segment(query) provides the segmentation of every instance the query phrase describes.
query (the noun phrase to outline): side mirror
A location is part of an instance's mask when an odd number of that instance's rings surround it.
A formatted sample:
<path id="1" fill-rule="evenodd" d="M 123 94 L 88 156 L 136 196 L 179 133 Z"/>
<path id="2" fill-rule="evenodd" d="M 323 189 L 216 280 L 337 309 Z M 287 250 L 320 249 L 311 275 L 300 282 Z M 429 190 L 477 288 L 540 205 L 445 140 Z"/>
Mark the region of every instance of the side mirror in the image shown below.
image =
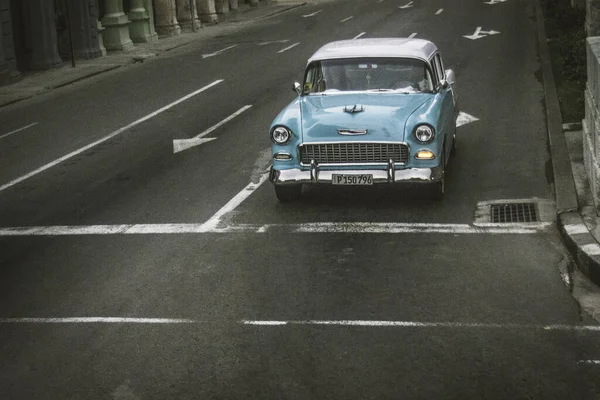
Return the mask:
<path id="1" fill-rule="evenodd" d="M 446 79 L 444 79 L 440 81 L 437 86 L 437 91 L 445 90 L 446 89 L 450 86 L 448 80 Z"/>
<path id="2" fill-rule="evenodd" d="M 446 80 L 450 85 L 454 85 L 456 80 L 454 71 L 450 69 L 449 69 L 445 71 L 446 76 Z"/>
<path id="3" fill-rule="evenodd" d="M 300 83 L 296 82 L 293 85 L 293 90 L 300 96 L 302 93 L 302 87 Z"/>

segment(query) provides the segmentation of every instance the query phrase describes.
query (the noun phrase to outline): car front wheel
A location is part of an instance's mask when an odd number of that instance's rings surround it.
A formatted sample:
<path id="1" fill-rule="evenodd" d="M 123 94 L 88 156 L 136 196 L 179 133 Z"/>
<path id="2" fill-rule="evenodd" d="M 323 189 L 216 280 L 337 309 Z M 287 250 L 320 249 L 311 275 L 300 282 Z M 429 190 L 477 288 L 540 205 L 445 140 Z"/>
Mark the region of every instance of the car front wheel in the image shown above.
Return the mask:
<path id="1" fill-rule="evenodd" d="M 276 196 L 280 202 L 284 203 L 299 200 L 301 196 L 302 185 L 292 185 L 286 186 L 276 185 L 275 190 Z"/>

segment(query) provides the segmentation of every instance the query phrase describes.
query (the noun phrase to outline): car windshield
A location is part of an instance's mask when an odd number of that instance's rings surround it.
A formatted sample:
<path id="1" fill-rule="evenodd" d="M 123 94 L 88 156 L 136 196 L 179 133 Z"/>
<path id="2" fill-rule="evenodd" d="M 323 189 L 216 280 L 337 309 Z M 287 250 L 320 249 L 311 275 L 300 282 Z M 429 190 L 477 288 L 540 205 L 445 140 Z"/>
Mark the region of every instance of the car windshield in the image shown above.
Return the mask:
<path id="1" fill-rule="evenodd" d="M 426 63 L 421 60 L 408 58 L 353 58 L 349 59 L 323 60 L 311 63 L 307 69 L 303 89 L 305 94 L 334 92 L 341 91 L 393 91 L 409 93 L 418 92 L 433 92 L 433 84 L 430 71 Z"/>

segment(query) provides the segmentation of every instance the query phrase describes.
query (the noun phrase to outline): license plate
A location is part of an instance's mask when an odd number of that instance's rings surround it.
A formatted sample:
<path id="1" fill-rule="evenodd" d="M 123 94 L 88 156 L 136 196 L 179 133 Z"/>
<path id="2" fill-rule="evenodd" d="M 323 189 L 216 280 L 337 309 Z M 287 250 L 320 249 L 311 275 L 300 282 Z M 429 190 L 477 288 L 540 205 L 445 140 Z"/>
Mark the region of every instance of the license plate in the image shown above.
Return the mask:
<path id="1" fill-rule="evenodd" d="M 339 174 L 332 174 L 332 185 L 373 185 L 373 178 L 372 174 L 351 175 Z"/>

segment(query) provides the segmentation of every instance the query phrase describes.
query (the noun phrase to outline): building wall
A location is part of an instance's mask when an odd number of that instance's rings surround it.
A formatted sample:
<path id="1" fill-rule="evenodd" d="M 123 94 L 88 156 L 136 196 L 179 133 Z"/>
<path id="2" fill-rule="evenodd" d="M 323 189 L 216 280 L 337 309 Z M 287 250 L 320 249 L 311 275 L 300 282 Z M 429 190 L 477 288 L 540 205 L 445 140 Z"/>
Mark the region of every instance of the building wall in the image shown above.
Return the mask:
<path id="1" fill-rule="evenodd" d="M 10 5 L 10 0 L 0 0 L 0 40 L 2 40 L 4 57 L 10 67 L 12 80 L 18 79 L 20 75 L 17 66 L 13 33 L 12 16 Z"/>

